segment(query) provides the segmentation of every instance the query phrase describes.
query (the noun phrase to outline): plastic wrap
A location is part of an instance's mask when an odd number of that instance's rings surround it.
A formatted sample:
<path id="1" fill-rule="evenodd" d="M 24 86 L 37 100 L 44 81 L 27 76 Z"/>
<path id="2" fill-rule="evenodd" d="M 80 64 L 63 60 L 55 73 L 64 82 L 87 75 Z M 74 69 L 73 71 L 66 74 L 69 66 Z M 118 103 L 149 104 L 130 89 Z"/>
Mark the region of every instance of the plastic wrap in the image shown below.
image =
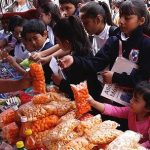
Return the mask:
<path id="1" fill-rule="evenodd" d="M 32 79 L 33 77 L 33 82 L 32 83 L 34 91 L 40 93 L 46 93 L 46 88 L 45 81 L 44 72 L 41 64 L 36 63 L 32 63 L 30 66 L 30 72 Z"/>
<path id="2" fill-rule="evenodd" d="M 28 119 L 28 121 L 35 121 L 39 118 L 41 118 L 46 117 L 50 115 L 54 115 L 61 116 L 65 114 L 71 110 L 74 109 L 74 104 L 75 106 L 74 102 L 68 101 L 63 101 L 55 102 L 57 101 L 53 101 L 47 104 L 37 104 L 35 105 L 31 102 L 27 103 L 23 105 L 19 108 L 19 112 L 22 116 L 26 116 Z"/>
<path id="3" fill-rule="evenodd" d="M 79 123 L 79 121 L 75 119 L 72 119 L 65 121 L 59 124 L 53 129 L 50 131 L 48 136 L 47 140 L 55 141 L 62 140 L 70 133 L 76 128 Z"/>
<path id="4" fill-rule="evenodd" d="M 135 132 L 131 131 L 129 131 L 129 130 L 125 132 L 121 135 L 108 145 L 107 150 L 129 150 L 127 149 L 131 150 L 128 148 L 136 149 L 137 147 L 137 143 L 140 141 L 141 135 Z"/>
<path id="5" fill-rule="evenodd" d="M 83 82 L 77 85 L 75 85 L 71 84 L 71 88 L 74 94 L 74 98 L 76 103 L 77 111 L 77 117 L 79 117 L 88 112 L 91 110 L 91 107 L 87 99 L 89 98 L 89 94 L 87 84 L 86 82 Z"/>
<path id="6" fill-rule="evenodd" d="M 103 144 L 101 145 L 106 144 L 107 144 L 111 142 L 115 139 L 120 135 L 123 133 L 123 132 L 116 129 L 100 129 L 102 130 L 98 130 L 92 134 L 88 136 L 88 138 L 91 143 L 100 145 Z"/>
<path id="7" fill-rule="evenodd" d="M 65 121 L 69 120 L 70 119 L 75 119 L 76 115 L 75 111 L 71 111 L 69 112 L 60 118 L 59 123 Z"/>
<path id="8" fill-rule="evenodd" d="M 92 131 L 90 130 L 94 127 L 95 128 L 102 123 L 101 116 L 99 115 L 101 114 L 97 115 L 93 117 L 92 117 L 80 122 L 79 126 L 76 128 L 76 131 L 81 135 L 82 135 L 87 132 L 90 131 Z"/>
<path id="9" fill-rule="evenodd" d="M 19 129 L 15 122 L 14 122 L 12 123 L 11 123 L 6 126 L 2 128 L 2 132 L 3 138 L 7 140 L 9 144 L 13 144 L 18 140 L 19 130 Z"/>
<path id="10" fill-rule="evenodd" d="M 73 140 L 67 144 L 63 147 L 62 146 L 62 150 L 93 150 L 91 149 L 95 146 L 92 144 L 90 144 L 88 140 L 84 137 L 78 137 L 80 138 L 75 138 L 77 139 Z"/>
<path id="11" fill-rule="evenodd" d="M 32 131 L 35 132 L 40 132 L 51 129 L 51 128 L 56 126 L 58 123 L 59 118 L 55 115 L 52 115 L 41 119 L 39 119 L 36 121 L 32 123 Z"/>
<path id="12" fill-rule="evenodd" d="M 71 141 L 75 139 L 79 136 L 76 132 L 72 131 L 74 132 L 69 133 L 66 137 L 61 140 L 55 141 L 51 141 L 49 140 L 44 142 L 44 144 L 48 150 L 62 150 L 62 147 Z"/>
<path id="13" fill-rule="evenodd" d="M 11 108 L 8 109 L 4 111 L 5 112 L 0 113 L 0 128 L 4 127 L 6 125 L 15 121 L 15 111 Z"/>
<path id="14" fill-rule="evenodd" d="M 46 94 L 37 94 L 39 95 L 35 95 L 32 99 L 33 104 L 44 104 L 50 102 L 49 96 Z"/>

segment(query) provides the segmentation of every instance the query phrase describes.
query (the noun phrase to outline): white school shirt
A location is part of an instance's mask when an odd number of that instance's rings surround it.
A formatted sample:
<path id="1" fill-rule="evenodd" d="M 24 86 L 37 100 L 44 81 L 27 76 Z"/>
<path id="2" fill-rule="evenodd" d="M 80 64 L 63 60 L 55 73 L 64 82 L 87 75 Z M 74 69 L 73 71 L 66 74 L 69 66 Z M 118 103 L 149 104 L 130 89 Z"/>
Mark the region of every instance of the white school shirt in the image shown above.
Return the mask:
<path id="1" fill-rule="evenodd" d="M 30 9 L 26 3 L 25 5 L 21 6 L 19 4 L 18 8 L 17 6 L 15 11 L 18 12 L 24 12 L 29 10 Z"/>
<path id="2" fill-rule="evenodd" d="M 49 26 L 47 26 L 48 35 L 49 41 L 50 43 L 54 45 L 54 34 L 52 28 Z"/>
<path id="3" fill-rule="evenodd" d="M 93 39 L 92 47 L 93 49 L 93 54 L 96 55 L 96 54 L 103 46 L 106 42 L 109 37 L 109 32 L 110 26 L 106 24 L 104 30 L 98 35 L 92 35 L 94 36 Z"/>
<path id="4" fill-rule="evenodd" d="M 29 52 L 26 50 L 24 45 L 22 44 L 24 43 L 18 43 L 15 45 L 14 54 L 14 58 L 19 59 L 23 59 L 23 60 L 29 57 L 28 54 Z"/>

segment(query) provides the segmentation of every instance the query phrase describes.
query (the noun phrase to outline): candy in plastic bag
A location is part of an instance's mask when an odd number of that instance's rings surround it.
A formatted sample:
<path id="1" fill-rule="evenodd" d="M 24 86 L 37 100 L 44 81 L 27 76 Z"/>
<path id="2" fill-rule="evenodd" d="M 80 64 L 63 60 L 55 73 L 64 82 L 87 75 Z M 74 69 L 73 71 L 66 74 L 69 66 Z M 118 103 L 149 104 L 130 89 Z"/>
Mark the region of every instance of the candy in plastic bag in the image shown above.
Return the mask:
<path id="1" fill-rule="evenodd" d="M 89 98 L 89 94 L 87 84 L 87 82 L 83 82 L 77 85 L 75 85 L 71 84 L 71 88 L 74 94 L 74 98 L 76 103 L 77 111 L 77 116 L 79 117 L 88 112 L 91 110 L 91 107 L 87 99 Z"/>

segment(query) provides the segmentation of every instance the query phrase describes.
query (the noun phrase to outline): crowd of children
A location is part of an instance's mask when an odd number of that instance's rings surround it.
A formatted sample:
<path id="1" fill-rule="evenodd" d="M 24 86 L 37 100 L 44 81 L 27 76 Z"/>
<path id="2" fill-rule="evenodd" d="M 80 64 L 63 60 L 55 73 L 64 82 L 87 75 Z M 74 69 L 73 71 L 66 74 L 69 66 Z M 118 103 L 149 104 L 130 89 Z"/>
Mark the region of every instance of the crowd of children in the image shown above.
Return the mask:
<path id="1" fill-rule="evenodd" d="M 13 17 L 9 18 L 9 22 L 2 21 L 3 30 L 0 34 L 0 47 L 2 51 L 7 51 L 8 55 L 7 59 L 12 66 L 22 73 L 24 77 L 20 80 L 15 81 L 9 80 L 0 80 L 0 91 L 3 92 L 26 88 L 31 86 L 31 79 L 26 71 L 18 65 L 26 58 L 42 63 L 45 75 L 46 83 L 50 84 L 51 81 L 58 86 L 60 90 L 66 93 L 73 100 L 73 94 L 71 90 L 70 84 L 77 84 L 85 80 L 87 80 L 89 92 L 92 97 L 89 99 L 89 103 L 101 113 L 115 117 L 128 119 L 128 129 L 141 133 L 144 137 L 141 142 L 146 148 L 150 148 L 150 74 L 150 37 L 150 17 L 148 3 L 143 0 L 112 0 L 109 6 L 104 1 L 76 0 L 59 0 L 59 6 L 54 3 L 47 0 L 43 1 L 38 0 L 33 2 L 34 5 L 38 12 L 38 18 L 33 19 L 29 19 L 14 15 Z M 133 97 L 129 107 L 120 107 L 107 104 L 106 103 L 105 99 L 100 96 L 103 86 L 103 84 L 98 80 L 97 73 L 100 73 L 104 84 L 110 84 L 114 83 L 123 88 L 129 88 L 133 90 Z M 139 67 L 131 74 L 113 72 L 111 70 L 117 58 L 122 57 L 131 62 L 136 64 Z M 52 56 L 59 58 L 58 63 L 62 69 L 65 76 L 65 79 L 57 75 L 53 74 L 49 66 Z M 20 2 L 18 0 L 14 11 L 25 11 L 31 8 L 26 1 Z M 2 86 L 6 83 L 10 83 L 10 86 Z"/>

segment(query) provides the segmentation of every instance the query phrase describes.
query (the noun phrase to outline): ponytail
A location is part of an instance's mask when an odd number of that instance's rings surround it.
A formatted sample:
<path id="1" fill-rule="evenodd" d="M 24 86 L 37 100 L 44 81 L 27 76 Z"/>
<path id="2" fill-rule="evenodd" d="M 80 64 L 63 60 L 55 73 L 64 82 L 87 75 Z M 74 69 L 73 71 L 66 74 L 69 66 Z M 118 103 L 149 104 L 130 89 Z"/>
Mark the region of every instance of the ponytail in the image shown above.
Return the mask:
<path id="1" fill-rule="evenodd" d="M 95 18 L 98 16 L 96 15 L 101 15 L 103 18 L 104 23 L 108 23 L 107 24 L 112 26 L 113 25 L 114 25 L 112 21 L 111 15 L 108 5 L 104 2 L 99 1 L 98 3 L 93 1 L 92 1 L 90 2 L 89 2 L 82 7 L 81 6 L 80 12 L 81 12 L 83 13 L 85 17 L 90 18 Z"/>
<path id="2" fill-rule="evenodd" d="M 112 25 L 110 26 L 114 25 L 112 19 L 110 11 L 108 5 L 104 2 L 98 1 L 100 2 L 98 2 L 100 6 L 102 6 L 105 11 L 105 18 L 104 18 L 106 23 L 109 25 Z"/>

